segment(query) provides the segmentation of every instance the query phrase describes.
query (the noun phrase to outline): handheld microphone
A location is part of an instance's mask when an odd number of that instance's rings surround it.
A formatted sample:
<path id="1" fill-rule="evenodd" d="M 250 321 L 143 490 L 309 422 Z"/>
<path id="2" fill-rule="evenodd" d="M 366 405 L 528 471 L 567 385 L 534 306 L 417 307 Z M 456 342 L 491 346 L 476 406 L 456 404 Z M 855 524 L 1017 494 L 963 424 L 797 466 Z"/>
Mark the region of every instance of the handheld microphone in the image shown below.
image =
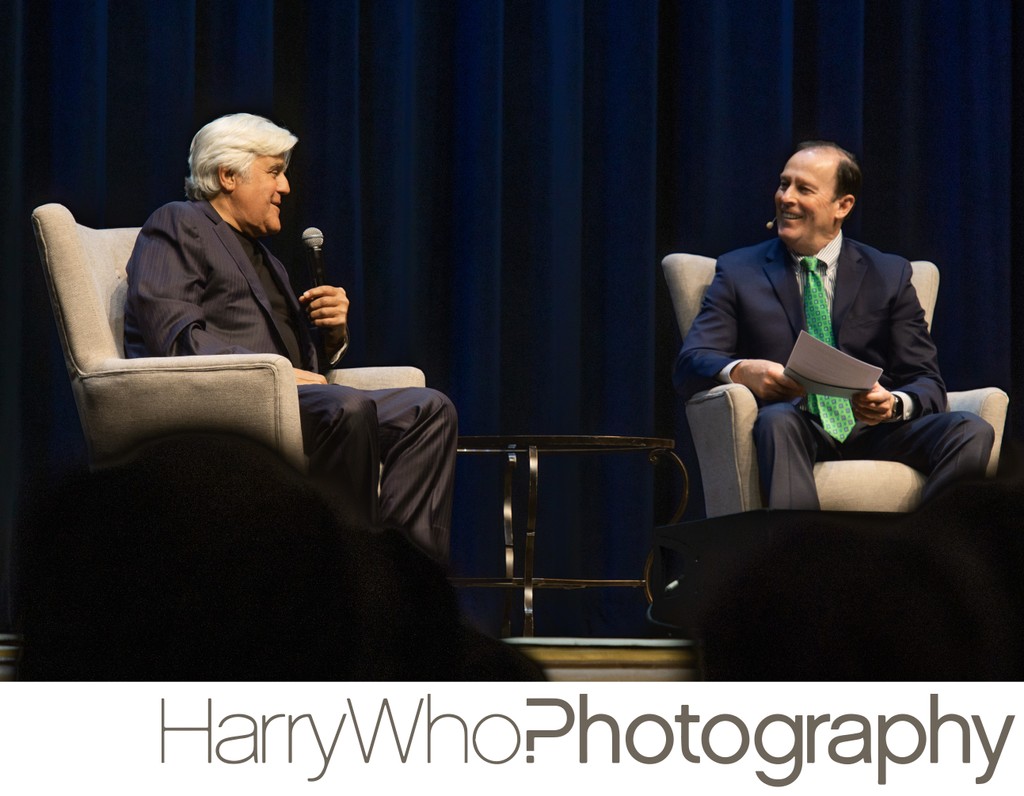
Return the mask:
<path id="1" fill-rule="evenodd" d="M 322 232 L 314 227 L 309 227 L 302 234 L 302 240 L 306 248 L 308 264 L 314 286 L 320 286 L 326 284 L 326 279 L 323 258 L 323 245 L 324 237 Z"/>
<path id="2" fill-rule="evenodd" d="M 314 288 L 327 284 L 326 280 L 323 256 L 323 233 L 315 227 L 309 227 L 302 234 L 302 241 L 306 248 L 308 265 Z M 329 358 L 324 348 L 323 338 L 318 335 L 315 344 L 318 362 L 328 362 Z M 308 323 L 313 324 L 312 320 L 307 317 Z"/>

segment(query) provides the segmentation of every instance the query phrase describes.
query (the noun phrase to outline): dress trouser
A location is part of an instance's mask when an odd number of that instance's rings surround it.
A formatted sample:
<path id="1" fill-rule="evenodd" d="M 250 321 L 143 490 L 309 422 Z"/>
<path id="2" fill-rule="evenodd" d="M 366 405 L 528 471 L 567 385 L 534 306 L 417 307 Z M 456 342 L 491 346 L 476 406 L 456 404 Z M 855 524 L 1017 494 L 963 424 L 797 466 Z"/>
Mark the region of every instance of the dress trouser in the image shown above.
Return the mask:
<path id="1" fill-rule="evenodd" d="M 927 479 L 921 500 L 928 501 L 953 481 L 984 475 L 994 441 L 994 431 L 991 425 L 976 415 L 966 412 L 948 412 L 923 415 L 907 421 L 869 425 L 858 422 L 847 439 L 841 444 L 825 432 L 816 417 L 791 403 L 773 403 L 760 408 L 754 427 L 754 439 L 763 495 L 769 508 L 816 510 L 820 508 L 813 472 L 814 462 L 847 459 L 863 459 L 901 462 L 925 474 Z"/>
<path id="2" fill-rule="evenodd" d="M 435 559 L 443 562 L 448 559 L 457 436 L 457 413 L 449 398 L 430 388 L 406 388 L 366 391 L 338 385 L 300 385 L 298 389 L 303 440 L 312 475 L 326 484 L 352 521 L 404 531 L 415 543 Z"/>

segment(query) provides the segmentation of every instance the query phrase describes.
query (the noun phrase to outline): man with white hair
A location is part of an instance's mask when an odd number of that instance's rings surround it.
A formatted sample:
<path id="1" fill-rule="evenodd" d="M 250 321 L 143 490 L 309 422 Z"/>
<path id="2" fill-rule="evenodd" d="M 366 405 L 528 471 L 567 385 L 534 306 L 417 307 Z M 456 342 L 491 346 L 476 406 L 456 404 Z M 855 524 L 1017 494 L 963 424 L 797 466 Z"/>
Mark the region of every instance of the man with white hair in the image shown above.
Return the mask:
<path id="1" fill-rule="evenodd" d="M 256 353 L 277 353 L 289 358 L 295 370 L 304 444 L 314 476 L 328 481 L 353 520 L 402 529 L 429 555 L 443 562 L 448 555 L 457 427 L 456 410 L 444 394 L 424 388 L 365 391 L 327 383 L 321 372 L 335 365 L 347 349 L 349 300 L 341 287 L 318 285 L 295 297 L 284 267 L 260 239 L 280 232 L 281 203 L 290 190 L 286 172 L 297 137 L 261 116 L 233 113 L 210 122 L 194 136 L 189 155 L 190 174 L 185 184 L 187 201 L 172 202 L 156 210 L 141 230 L 128 265 L 124 340 L 127 357 Z M 328 362 L 321 362 L 309 323 L 316 328 Z"/>

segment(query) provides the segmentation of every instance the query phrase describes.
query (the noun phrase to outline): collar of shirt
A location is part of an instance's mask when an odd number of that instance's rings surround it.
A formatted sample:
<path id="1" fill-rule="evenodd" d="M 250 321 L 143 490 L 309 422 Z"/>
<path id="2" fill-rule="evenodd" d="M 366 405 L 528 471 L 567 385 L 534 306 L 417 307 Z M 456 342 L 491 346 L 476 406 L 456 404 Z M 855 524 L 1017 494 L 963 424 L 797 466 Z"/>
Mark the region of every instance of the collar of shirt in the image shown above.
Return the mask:
<path id="1" fill-rule="evenodd" d="M 228 224 L 229 227 L 241 244 L 245 253 L 254 266 L 258 267 L 258 262 L 257 258 L 259 254 L 259 249 L 256 241 Z"/>
<path id="2" fill-rule="evenodd" d="M 826 265 L 822 280 L 829 309 L 831 310 L 834 295 L 838 266 L 838 259 L 842 246 L 842 235 L 841 230 L 838 235 L 817 253 L 817 259 Z M 802 256 L 790 251 L 791 262 L 801 295 L 803 295 L 805 280 L 805 275 L 800 261 Z"/>
<path id="3" fill-rule="evenodd" d="M 818 260 L 826 264 L 826 278 L 834 279 L 835 271 L 838 265 L 838 257 L 842 247 L 843 236 L 841 230 L 834 239 L 833 239 L 815 255 Z M 806 255 L 800 255 L 788 249 L 794 273 L 800 276 L 802 268 L 800 260 Z"/>

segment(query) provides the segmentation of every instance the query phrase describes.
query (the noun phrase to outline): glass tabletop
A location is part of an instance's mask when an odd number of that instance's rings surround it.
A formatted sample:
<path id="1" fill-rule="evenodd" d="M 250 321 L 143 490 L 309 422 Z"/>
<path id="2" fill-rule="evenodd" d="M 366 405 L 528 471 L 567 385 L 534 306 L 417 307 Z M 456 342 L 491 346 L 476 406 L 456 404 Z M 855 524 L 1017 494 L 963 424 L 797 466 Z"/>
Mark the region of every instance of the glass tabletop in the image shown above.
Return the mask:
<path id="1" fill-rule="evenodd" d="M 459 436 L 457 447 L 458 452 L 474 453 L 527 451 L 533 447 L 540 452 L 573 452 L 635 450 L 672 450 L 675 446 L 674 440 L 669 438 L 599 435 L 510 435 L 476 436 Z"/>

